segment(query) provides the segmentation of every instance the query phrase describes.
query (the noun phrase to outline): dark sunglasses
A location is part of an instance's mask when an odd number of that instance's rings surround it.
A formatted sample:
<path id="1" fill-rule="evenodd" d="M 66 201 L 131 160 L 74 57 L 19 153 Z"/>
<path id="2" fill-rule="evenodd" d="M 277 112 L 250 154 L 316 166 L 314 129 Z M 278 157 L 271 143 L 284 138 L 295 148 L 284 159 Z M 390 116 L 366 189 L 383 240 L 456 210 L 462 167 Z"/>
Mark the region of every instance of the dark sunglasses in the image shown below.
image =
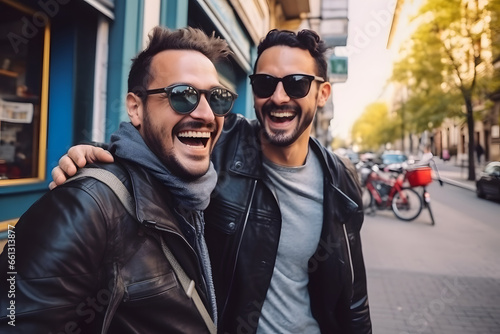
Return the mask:
<path id="1" fill-rule="evenodd" d="M 260 98 L 268 98 L 274 94 L 277 84 L 281 81 L 283 84 L 284 89 L 287 95 L 292 98 L 304 98 L 309 92 L 312 81 L 316 80 L 320 82 L 326 82 L 323 78 L 317 76 L 302 74 L 292 74 L 279 78 L 265 74 L 254 74 L 249 76 L 254 94 Z"/>
<path id="2" fill-rule="evenodd" d="M 225 88 L 221 87 L 217 87 L 207 90 L 198 89 L 187 84 L 175 84 L 164 88 L 146 90 L 147 95 L 164 93 L 167 94 L 171 107 L 178 113 L 183 114 L 188 114 L 195 110 L 199 103 L 201 98 L 201 94 L 205 94 L 207 100 L 211 109 L 216 116 L 225 116 L 231 109 L 238 94 L 232 92 Z"/>

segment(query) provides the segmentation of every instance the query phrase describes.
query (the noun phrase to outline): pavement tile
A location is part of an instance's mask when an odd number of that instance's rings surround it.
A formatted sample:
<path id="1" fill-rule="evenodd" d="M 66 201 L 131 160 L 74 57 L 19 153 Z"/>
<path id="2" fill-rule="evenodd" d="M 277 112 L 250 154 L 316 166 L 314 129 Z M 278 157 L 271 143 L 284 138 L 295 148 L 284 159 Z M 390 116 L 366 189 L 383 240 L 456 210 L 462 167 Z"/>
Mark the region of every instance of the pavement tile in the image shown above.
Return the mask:
<path id="1" fill-rule="evenodd" d="M 500 279 L 473 277 L 457 277 L 446 275 L 438 275 L 377 269 L 368 269 L 367 273 L 373 329 L 374 334 L 396 333 L 400 334 L 427 333 L 453 334 L 468 333 L 500 333 L 499 321 L 500 317 L 500 306 L 497 298 L 500 287 Z"/>

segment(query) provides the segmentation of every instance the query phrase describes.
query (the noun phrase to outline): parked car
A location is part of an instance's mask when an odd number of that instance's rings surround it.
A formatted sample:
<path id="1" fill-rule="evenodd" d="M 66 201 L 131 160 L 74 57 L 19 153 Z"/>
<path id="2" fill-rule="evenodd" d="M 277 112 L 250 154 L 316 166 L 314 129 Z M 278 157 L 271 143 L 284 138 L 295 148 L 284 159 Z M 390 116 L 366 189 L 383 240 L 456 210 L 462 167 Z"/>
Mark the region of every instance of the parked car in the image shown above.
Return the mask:
<path id="1" fill-rule="evenodd" d="M 386 166 L 397 167 L 405 166 L 408 162 L 408 157 L 400 151 L 395 151 L 391 150 L 389 151 L 384 151 L 381 157 L 382 164 Z"/>
<path id="2" fill-rule="evenodd" d="M 500 201 L 500 161 L 495 161 L 487 164 L 482 172 L 481 171 L 480 177 L 476 182 L 476 192 L 478 197 L 483 198 L 494 198 Z"/>

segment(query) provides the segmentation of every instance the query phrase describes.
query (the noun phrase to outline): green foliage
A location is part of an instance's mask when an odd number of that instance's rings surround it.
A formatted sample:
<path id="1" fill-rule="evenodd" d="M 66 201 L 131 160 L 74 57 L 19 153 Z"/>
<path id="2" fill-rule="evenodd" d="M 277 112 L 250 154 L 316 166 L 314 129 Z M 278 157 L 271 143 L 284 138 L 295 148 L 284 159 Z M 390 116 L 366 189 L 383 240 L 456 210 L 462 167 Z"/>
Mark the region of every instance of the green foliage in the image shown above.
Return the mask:
<path id="1" fill-rule="evenodd" d="M 467 123 L 468 134 L 469 180 L 475 179 L 474 160 L 474 109 L 484 104 L 492 93 L 498 90 L 500 86 L 499 72 L 494 70 L 493 63 L 498 58 L 499 26 L 498 19 L 500 7 L 499 0 L 427 0 L 418 13 L 419 26 L 410 40 L 401 48 L 402 58 L 395 66 L 392 80 L 405 88 L 409 95 L 398 111 L 405 120 L 409 120 L 414 131 L 420 132 L 425 129 L 439 126 L 444 118 L 455 115 L 464 116 Z M 475 115 L 482 116 L 486 114 L 479 111 Z M 461 112 L 461 106 L 465 107 L 465 113 Z"/>
<path id="2" fill-rule="evenodd" d="M 500 1 L 490 1 L 486 8 L 479 7 L 479 2 L 475 0 L 427 0 L 415 19 L 419 20 L 420 24 L 411 37 L 401 48 L 401 54 L 405 56 L 394 65 L 391 81 L 398 83 L 406 88 L 409 93 L 404 107 L 405 119 L 409 120 L 414 131 L 422 131 L 430 127 L 438 127 L 445 117 L 465 116 L 461 107 L 468 101 L 484 101 L 487 95 L 499 87 L 500 76 L 494 73 L 492 65 L 491 49 L 500 49 L 498 45 L 484 42 L 484 40 L 492 41 L 494 35 L 493 31 L 500 27 L 498 20 L 489 19 L 490 15 L 499 16 Z M 403 112 L 401 107 L 397 112 Z"/>
<path id="3" fill-rule="evenodd" d="M 393 142 L 401 133 L 399 129 L 401 124 L 398 120 L 388 115 L 388 106 L 384 103 L 373 103 L 366 107 L 364 112 L 355 122 L 352 129 L 351 135 L 353 139 L 353 143 L 359 146 L 360 150 L 365 151 L 376 151 L 387 143 Z"/>
<path id="4" fill-rule="evenodd" d="M 490 0 L 486 8 L 491 15 L 490 22 L 489 21 L 490 27 L 489 38 L 492 42 L 492 52 L 493 62 L 497 61 L 500 65 L 500 1 L 496 0 L 491 2 Z M 486 91 L 490 93 L 493 92 L 500 92 L 500 66 L 494 72 L 491 81 L 487 81 L 487 87 Z"/>

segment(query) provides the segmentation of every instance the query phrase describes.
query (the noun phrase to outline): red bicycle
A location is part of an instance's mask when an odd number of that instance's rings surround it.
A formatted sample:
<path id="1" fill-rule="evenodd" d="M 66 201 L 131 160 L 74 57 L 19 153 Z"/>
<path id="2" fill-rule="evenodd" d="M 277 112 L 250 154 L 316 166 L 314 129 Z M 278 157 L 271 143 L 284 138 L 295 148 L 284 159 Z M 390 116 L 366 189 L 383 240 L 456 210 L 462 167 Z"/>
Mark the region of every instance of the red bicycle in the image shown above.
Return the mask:
<path id="1" fill-rule="evenodd" d="M 365 172 L 361 174 L 364 187 L 363 194 L 363 205 L 367 214 L 375 214 L 375 210 L 392 210 L 397 218 L 406 221 L 411 221 L 419 216 L 424 206 L 430 210 L 429 201 L 430 197 L 424 187 L 432 181 L 430 167 L 425 167 L 408 170 L 402 168 L 392 169 L 388 169 L 389 174 L 381 173 L 377 165 L 371 165 L 369 173 Z M 425 192 L 421 195 L 413 188 L 422 186 Z M 409 187 L 404 184 L 408 179 Z M 432 216 L 432 223 L 434 226 L 434 220 Z"/>
<path id="2" fill-rule="evenodd" d="M 363 188 L 363 205 L 367 214 L 375 214 L 375 210 L 380 210 L 391 209 L 397 218 L 405 221 L 409 221 L 413 220 L 419 216 L 423 208 L 426 208 L 429 212 L 431 220 L 431 225 L 435 225 L 434 217 L 430 205 L 430 195 L 426 188 L 432 181 L 432 170 L 429 164 L 434 163 L 436 174 L 440 185 L 443 186 L 443 183 L 439 176 L 438 170 L 433 159 L 430 159 L 426 165 L 418 165 L 412 166 L 406 169 L 400 168 L 387 170 L 390 172 L 389 176 L 383 175 L 377 165 L 371 164 L 358 165 L 358 170 Z M 420 188 L 422 189 L 421 194 L 416 190 Z"/>

